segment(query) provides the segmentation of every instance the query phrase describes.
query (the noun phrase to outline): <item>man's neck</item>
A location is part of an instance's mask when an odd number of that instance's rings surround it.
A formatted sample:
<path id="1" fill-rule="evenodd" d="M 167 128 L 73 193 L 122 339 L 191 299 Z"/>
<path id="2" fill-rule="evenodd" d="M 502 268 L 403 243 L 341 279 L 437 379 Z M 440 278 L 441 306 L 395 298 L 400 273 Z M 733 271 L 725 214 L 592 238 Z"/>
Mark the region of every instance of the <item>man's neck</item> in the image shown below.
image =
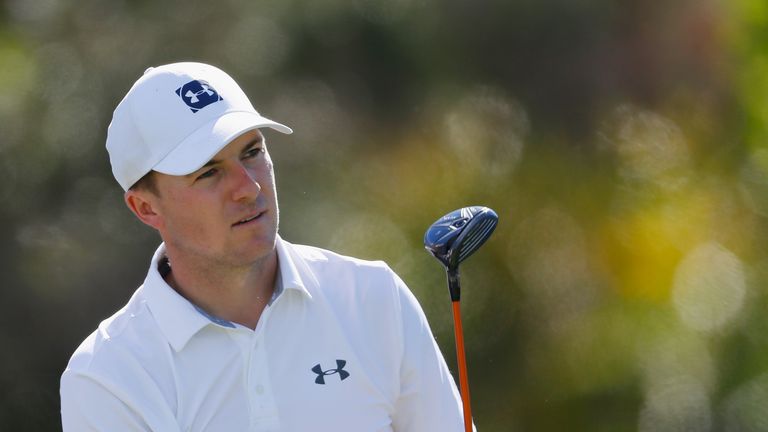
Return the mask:
<path id="1" fill-rule="evenodd" d="M 263 311 L 272 297 L 278 266 L 276 251 L 247 266 L 237 267 L 215 264 L 208 261 L 195 259 L 167 250 L 171 270 L 165 277 L 166 282 L 181 295 L 211 315 L 254 329 Z"/>

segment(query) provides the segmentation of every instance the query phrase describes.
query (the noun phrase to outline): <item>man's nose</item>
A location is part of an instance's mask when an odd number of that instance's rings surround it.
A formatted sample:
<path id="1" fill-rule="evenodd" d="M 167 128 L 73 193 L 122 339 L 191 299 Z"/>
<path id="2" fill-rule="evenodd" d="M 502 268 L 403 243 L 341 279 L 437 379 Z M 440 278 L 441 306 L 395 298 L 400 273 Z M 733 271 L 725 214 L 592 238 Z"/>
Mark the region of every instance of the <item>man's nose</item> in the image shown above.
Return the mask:
<path id="1" fill-rule="evenodd" d="M 232 192 L 234 201 L 249 201 L 255 199 L 261 191 L 261 187 L 253 174 L 241 163 L 237 163 L 233 169 L 233 187 Z"/>

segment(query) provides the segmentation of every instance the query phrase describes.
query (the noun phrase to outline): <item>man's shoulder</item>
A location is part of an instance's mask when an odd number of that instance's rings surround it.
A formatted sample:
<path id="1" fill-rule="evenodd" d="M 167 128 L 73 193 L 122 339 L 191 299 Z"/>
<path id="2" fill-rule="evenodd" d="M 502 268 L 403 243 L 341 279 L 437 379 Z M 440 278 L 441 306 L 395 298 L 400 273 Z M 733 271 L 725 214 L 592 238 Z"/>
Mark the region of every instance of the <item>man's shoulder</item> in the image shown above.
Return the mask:
<path id="1" fill-rule="evenodd" d="M 368 260 L 342 254 L 323 248 L 312 246 L 285 242 L 286 247 L 294 254 L 293 258 L 298 257 L 303 261 L 311 266 L 324 267 L 356 269 L 375 271 L 380 271 L 391 272 L 390 268 L 384 261 L 378 260 Z"/>
<path id="2" fill-rule="evenodd" d="M 80 344 L 71 357 L 66 370 L 83 373 L 96 372 L 101 368 L 127 358 L 126 353 L 143 351 L 142 345 L 149 342 L 152 338 L 150 330 L 154 327 L 150 314 L 145 305 L 140 287 L 126 305 L 109 317 L 103 320 L 96 329 Z"/>
<path id="3" fill-rule="evenodd" d="M 287 248 L 311 295 L 318 294 L 330 303 L 337 304 L 347 308 L 350 304 L 355 304 L 361 308 L 376 304 L 380 305 L 387 304 L 395 305 L 400 292 L 404 287 L 398 276 L 394 272 L 384 261 L 376 260 L 367 260 L 341 254 L 325 249 L 312 246 L 287 244 Z"/>

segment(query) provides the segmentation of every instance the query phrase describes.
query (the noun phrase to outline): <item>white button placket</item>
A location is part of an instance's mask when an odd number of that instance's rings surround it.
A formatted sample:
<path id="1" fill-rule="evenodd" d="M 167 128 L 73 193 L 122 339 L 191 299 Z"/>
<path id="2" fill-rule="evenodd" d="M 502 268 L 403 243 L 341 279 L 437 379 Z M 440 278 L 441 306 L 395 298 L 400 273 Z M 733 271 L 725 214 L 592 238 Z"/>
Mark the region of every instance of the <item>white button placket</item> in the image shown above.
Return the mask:
<path id="1" fill-rule="evenodd" d="M 249 431 L 256 431 L 255 424 L 255 419 L 252 400 L 248 384 L 250 381 L 250 365 L 252 361 L 252 351 L 253 331 L 245 327 L 236 324 L 236 328 L 228 331 L 229 336 L 236 342 L 240 350 L 243 362 L 242 371 L 242 378 L 245 385 L 245 389 L 246 397 L 248 397 Z"/>
<path id="2" fill-rule="evenodd" d="M 264 311 L 255 332 L 253 332 L 249 359 L 247 387 L 251 409 L 252 425 L 255 431 L 265 431 L 278 430 L 280 426 L 277 408 L 271 387 L 269 376 L 269 367 L 264 339 L 264 329 L 269 317 L 270 310 L 268 306 Z"/>

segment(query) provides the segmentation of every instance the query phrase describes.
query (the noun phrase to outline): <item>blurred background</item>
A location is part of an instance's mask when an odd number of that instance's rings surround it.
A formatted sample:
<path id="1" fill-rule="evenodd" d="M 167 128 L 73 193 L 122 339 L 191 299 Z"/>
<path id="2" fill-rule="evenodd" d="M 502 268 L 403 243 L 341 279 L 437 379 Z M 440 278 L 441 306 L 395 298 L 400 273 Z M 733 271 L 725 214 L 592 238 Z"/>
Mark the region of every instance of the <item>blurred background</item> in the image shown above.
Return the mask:
<path id="1" fill-rule="evenodd" d="M 103 142 L 114 107 L 146 67 L 185 59 L 217 64 L 236 78 L 262 113 L 295 128 L 291 137 L 268 133 L 280 196 L 283 238 L 389 263 L 409 285 L 422 304 L 451 369 L 456 370 L 449 299 L 442 267 L 422 247 L 425 228 L 448 211 L 468 205 L 485 205 L 497 210 L 501 221 L 492 239 L 462 266 L 462 302 L 475 420 L 480 431 L 768 431 L 768 117 L 768 4 L 761 0 L 587 1 L 559 0 L 250 0 L 120 1 L 7 0 L 0 2 L 0 254 L 0 430 L 59 431 L 58 379 L 74 349 L 99 323 L 123 305 L 142 280 L 159 237 L 132 217 L 112 176 Z"/>

